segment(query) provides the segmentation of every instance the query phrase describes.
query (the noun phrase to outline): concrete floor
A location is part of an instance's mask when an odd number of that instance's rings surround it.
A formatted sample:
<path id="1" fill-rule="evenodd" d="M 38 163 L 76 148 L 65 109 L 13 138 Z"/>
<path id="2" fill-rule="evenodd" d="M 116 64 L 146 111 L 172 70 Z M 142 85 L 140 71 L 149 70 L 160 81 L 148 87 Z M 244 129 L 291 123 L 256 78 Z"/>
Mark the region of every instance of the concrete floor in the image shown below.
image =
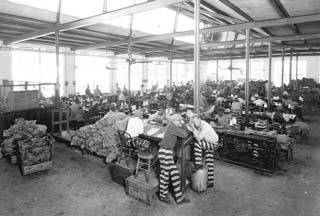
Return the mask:
<path id="1" fill-rule="evenodd" d="M 304 145 L 295 145 L 295 159 L 287 166 L 287 172 L 282 172 L 272 176 L 264 176 L 256 173 L 252 170 L 218 161 L 216 163 L 216 187 L 205 194 L 198 195 L 190 190 L 186 195 L 191 199 L 191 203 L 182 205 L 167 205 L 159 201 L 152 207 L 143 204 L 127 196 L 123 187 L 111 181 L 107 165 L 85 158 L 76 150 L 63 144 L 56 144 L 55 151 L 54 168 L 47 173 L 43 173 L 22 177 L 17 166 L 12 166 L 5 159 L 0 160 L 0 216 L 53 216 L 72 215 L 76 216 L 147 215 L 163 215 L 167 216 L 174 215 L 196 216 L 200 215 L 237 216 L 283 216 L 287 215 L 294 216 L 320 216 L 320 174 L 319 170 L 320 164 L 320 115 L 315 115 L 307 118 L 312 130 Z"/>

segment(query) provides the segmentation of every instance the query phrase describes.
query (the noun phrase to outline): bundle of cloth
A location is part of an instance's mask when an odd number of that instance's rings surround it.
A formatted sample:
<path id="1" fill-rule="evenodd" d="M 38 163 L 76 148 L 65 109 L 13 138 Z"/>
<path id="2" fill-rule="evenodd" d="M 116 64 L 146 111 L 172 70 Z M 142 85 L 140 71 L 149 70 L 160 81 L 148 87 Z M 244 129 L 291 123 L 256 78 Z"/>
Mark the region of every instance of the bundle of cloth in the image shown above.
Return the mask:
<path id="1" fill-rule="evenodd" d="M 288 136 L 289 135 L 283 134 L 278 134 L 277 137 L 277 143 L 281 146 L 279 147 L 283 150 L 289 150 L 289 148 L 293 148 L 294 142 L 295 144 L 295 139 Z"/>
<path id="2" fill-rule="evenodd" d="M 5 155 L 15 155 L 19 153 L 18 150 L 18 141 L 29 141 L 33 139 L 39 139 L 46 135 L 47 133 L 47 126 L 43 125 L 36 124 L 36 120 L 29 121 L 22 118 L 19 118 L 14 121 L 14 125 L 13 125 L 8 129 L 3 131 L 3 136 L 6 137 L 2 143 L 1 144 L 0 148 L 2 148 L 2 153 Z"/>
<path id="3" fill-rule="evenodd" d="M 292 137 L 293 137 L 298 140 L 302 138 L 304 138 L 309 135 L 310 129 L 310 128 L 308 124 L 304 122 L 300 121 L 298 121 L 293 124 L 286 126 L 287 133 Z"/>
<path id="4" fill-rule="evenodd" d="M 22 140 L 18 141 L 20 157 L 21 161 L 23 165 L 28 166 L 45 162 L 50 161 L 52 158 L 52 146 L 48 143 L 46 135 L 42 137 L 38 137 L 25 140 Z"/>
<path id="5" fill-rule="evenodd" d="M 79 129 L 72 135 L 71 140 L 71 146 L 78 146 L 82 148 L 87 150 L 92 153 L 95 153 L 100 156 L 106 157 L 106 162 L 108 163 L 114 160 L 117 156 L 119 152 L 118 145 L 120 142 L 117 134 L 117 130 L 125 130 L 129 118 L 124 113 L 118 112 L 111 112 L 113 113 L 108 113 L 105 117 L 93 124 L 84 126 Z"/>

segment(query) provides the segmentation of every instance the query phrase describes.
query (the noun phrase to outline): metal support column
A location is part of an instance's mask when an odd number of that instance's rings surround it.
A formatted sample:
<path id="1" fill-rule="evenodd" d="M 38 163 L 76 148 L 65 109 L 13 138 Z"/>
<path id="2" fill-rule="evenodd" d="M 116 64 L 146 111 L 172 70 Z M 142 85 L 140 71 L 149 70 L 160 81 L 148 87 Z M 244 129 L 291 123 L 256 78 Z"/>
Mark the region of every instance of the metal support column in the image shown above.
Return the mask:
<path id="1" fill-rule="evenodd" d="M 200 53 L 199 40 L 199 36 L 200 12 L 200 0 L 194 0 L 194 21 L 195 27 L 194 36 L 195 40 L 194 47 L 194 58 L 195 72 L 195 76 L 194 95 L 194 101 L 195 113 L 199 114 L 200 112 L 200 64 L 199 66 L 200 60 Z"/>
<path id="2" fill-rule="evenodd" d="M 290 81 L 292 80 L 292 49 L 290 52 L 290 59 L 289 72 L 289 83 L 290 85 Z"/>
<path id="3" fill-rule="evenodd" d="M 129 112 L 133 111 L 132 110 L 131 105 L 131 66 L 133 62 L 132 54 L 131 52 L 131 48 L 133 33 L 133 28 L 132 30 L 133 24 L 134 16 L 135 15 L 131 14 L 130 21 L 129 37 L 128 50 L 128 104 Z M 135 4 L 135 0 L 134 0 L 134 4 Z"/>
<path id="4" fill-rule="evenodd" d="M 56 77 L 55 94 L 55 106 L 58 108 L 60 108 L 60 73 L 59 66 L 60 68 L 59 53 L 59 30 L 57 31 L 55 31 L 55 42 L 56 66 Z M 59 0 L 57 15 L 56 20 L 56 25 L 58 25 L 60 23 L 61 7 L 62 0 Z"/>
<path id="5" fill-rule="evenodd" d="M 249 98 L 250 94 L 249 93 L 249 85 L 250 67 L 249 69 L 250 63 L 250 29 L 246 29 L 246 51 L 245 55 L 246 59 L 246 73 L 245 90 L 245 101 L 246 99 L 245 110 L 246 122 L 248 122 L 249 106 Z"/>
<path id="6" fill-rule="evenodd" d="M 230 81 L 234 80 L 233 79 L 233 75 L 232 77 L 233 73 L 233 69 L 232 71 L 233 67 L 232 63 L 233 61 L 231 57 L 230 62 Z"/>
<path id="7" fill-rule="evenodd" d="M 219 59 L 217 56 L 216 61 L 216 81 L 218 84 L 219 76 Z"/>
<path id="8" fill-rule="evenodd" d="M 271 83 L 272 77 L 272 43 L 270 40 L 269 47 L 269 65 L 268 70 L 269 68 L 268 73 L 269 73 L 268 76 L 268 90 L 267 88 L 268 94 L 268 110 L 270 110 L 271 102 L 271 88 L 272 84 L 271 86 L 272 81 Z"/>
<path id="9" fill-rule="evenodd" d="M 281 74 L 282 72 L 281 77 L 281 87 L 283 87 L 284 83 L 284 47 L 282 50 L 282 67 Z"/>
<path id="10" fill-rule="evenodd" d="M 296 80 L 298 80 L 298 52 L 296 55 Z"/>
<path id="11" fill-rule="evenodd" d="M 174 43 L 175 39 L 174 38 L 174 36 L 171 41 L 170 48 L 170 67 L 169 82 L 171 88 L 172 86 L 172 64 L 173 50 L 172 50 Z M 175 33 L 177 28 L 178 19 L 180 10 L 180 8 L 178 5 L 177 8 L 175 18 L 173 30 L 173 33 Z"/>

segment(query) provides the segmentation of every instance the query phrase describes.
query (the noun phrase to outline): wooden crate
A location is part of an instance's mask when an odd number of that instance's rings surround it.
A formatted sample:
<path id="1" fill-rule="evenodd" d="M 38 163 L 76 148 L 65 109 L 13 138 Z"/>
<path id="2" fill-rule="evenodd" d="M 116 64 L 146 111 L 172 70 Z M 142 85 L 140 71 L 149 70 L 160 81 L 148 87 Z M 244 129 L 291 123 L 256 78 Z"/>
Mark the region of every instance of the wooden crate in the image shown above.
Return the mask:
<path id="1" fill-rule="evenodd" d="M 126 194 L 150 206 L 154 205 L 157 198 L 156 193 L 159 189 L 159 183 L 158 179 L 154 178 L 151 179 L 149 183 L 146 183 L 144 175 L 141 173 L 135 179 L 135 176 L 131 176 L 126 179 Z"/>
<path id="2" fill-rule="evenodd" d="M 18 155 L 11 155 L 10 158 L 10 163 L 13 164 L 17 164 L 18 162 Z"/>
<path id="3" fill-rule="evenodd" d="M 134 174 L 134 169 L 131 169 L 128 167 L 118 163 L 115 163 L 110 165 L 110 171 L 112 180 L 117 183 L 123 186 L 125 186 L 126 182 L 126 179 L 130 176 Z"/>
<path id="4" fill-rule="evenodd" d="M 22 162 L 24 161 L 20 159 L 21 171 L 23 176 L 38 172 L 43 171 L 49 170 L 53 168 L 53 145 L 54 141 L 53 137 L 49 134 L 47 136 L 47 142 L 50 147 L 50 153 L 51 151 L 50 160 L 42 163 L 30 165 L 26 165 Z"/>
<path id="5" fill-rule="evenodd" d="M 36 164 L 28 166 L 23 165 L 21 166 L 22 174 L 23 176 L 38 172 L 43 171 L 45 171 L 53 168 L 53 161 L 51 160 L 52 161 L 45 162 L 38 164 Z"/>

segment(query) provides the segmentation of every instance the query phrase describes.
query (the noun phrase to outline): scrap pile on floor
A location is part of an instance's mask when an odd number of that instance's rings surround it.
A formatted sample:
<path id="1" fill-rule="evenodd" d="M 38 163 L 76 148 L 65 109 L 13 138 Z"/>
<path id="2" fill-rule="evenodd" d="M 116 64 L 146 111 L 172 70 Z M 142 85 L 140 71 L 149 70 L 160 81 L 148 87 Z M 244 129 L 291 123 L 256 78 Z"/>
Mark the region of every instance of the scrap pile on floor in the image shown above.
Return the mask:
<path id="1" fill-rule="evenodd" d="M 25 144 L 25 143 L 29 143 L 33 142 L 37 143 L 41 143 L 43 138 L 47 138 L 45 137 L 47 130 L 47 126 L 43 125 L 36 124 L 36 121 L 30 121 L 20 118 L 15 120 L 14 125 L 13 125 L 8 129 L 4 131 L 3 132 L 3 136 L 7 138 L 1 143 L 2 152 L 5 156 L 18 155 L 19 153 L 18 143 L 20 142 Z"/>
<path id="2" fill-rule="evenodd" d="M 107 157 L 106 162 L 110 162 L 116 158 L 118 153 L 118 149 L 119 139 L 117 135 L 117 130 L 125 130 L 127 121 L 127 116 L 123 113 L 116 113 L 112 115 L 107 116 L 93 124 L 82 127 L 73 134 L 71 138 L 71 146 L 78 146 L 82 148 L 87 150 L 92 153 L 96 153 L 97 155 Z"/>

